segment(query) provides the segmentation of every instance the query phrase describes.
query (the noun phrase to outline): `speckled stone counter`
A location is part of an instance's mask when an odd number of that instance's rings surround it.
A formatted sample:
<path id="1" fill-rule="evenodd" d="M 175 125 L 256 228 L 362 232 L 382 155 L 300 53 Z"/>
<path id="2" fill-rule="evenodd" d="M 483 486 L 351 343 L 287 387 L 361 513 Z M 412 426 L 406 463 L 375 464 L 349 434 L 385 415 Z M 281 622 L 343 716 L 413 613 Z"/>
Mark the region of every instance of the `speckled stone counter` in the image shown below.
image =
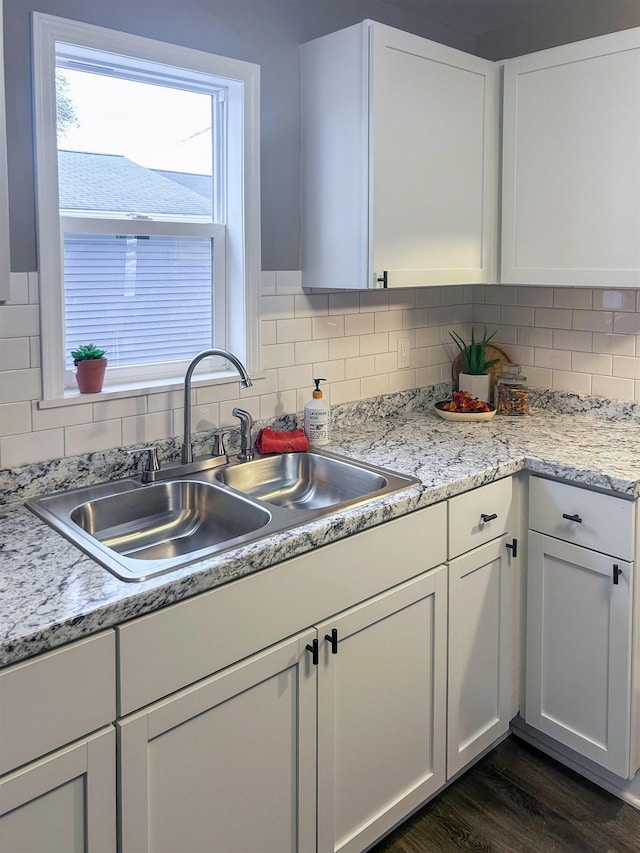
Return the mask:
<path id="1" fill-rule="evenodd" d="M 332 442 L 326 449 L 419 478 L 422 485 L 319 519 L 294 531 L 279 534 L 141 583 L 127 583 L 117 579 L 38 519 L 22 505 L 23 486 L 19 498 L 0 507 L 0 666 L 7 665 L 143 614 L 396 517 L 524 469 L 607 491 L 629 499 L 640 496 L 640 417 L 635 405 L 578 405 L 573 397 L 557 412 L 557 400 L 539 400 L 551 408 L 533 408 L 530 416 L 517 418 L 495 417 L 491 422 L 458 424 L 440 419 L 433 410 L 433 398 L 445 396 L 437 391 L 430 395 L 415 395 L 403 407 L 388 407 L 380 400 L 366 407 L 357 404 L 333 417 Z M 54 480 L 50 490 L 68 486 Z"/>

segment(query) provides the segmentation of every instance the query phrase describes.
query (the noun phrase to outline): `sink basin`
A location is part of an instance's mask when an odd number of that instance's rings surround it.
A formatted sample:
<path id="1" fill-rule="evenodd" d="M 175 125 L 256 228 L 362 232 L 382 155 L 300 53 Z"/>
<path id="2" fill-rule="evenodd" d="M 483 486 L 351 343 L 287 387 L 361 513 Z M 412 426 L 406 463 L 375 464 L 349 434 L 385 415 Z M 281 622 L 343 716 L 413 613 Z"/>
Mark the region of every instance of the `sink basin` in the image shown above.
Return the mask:
<path id="1" fill-rule="evenodd" d="M 283 507 L 299 509 L 314 509 L 335 507 L 374 496 L 388 487 L 390 474 L 385 474 L 362 465 L 311 452 L 301 452 L 265 457 L 246 463 L 226 467 L 215 474 L 215 478 L 229 487 L 253 498 Z"/>
<path id="2" fill-rule="evenodd" d="M 47 523 L 121 579 L 129 581 L 141 581 L 249 541 L 270 524 L 273 515 L 267 508 L 214 484 L 190 479 L 176 479 L 144 486 L 138 480 L 126 479 L 61 493 L 27 501 L 27 506 Z"/>
<path id="3" fill-rule="evenodd" d="M 108 548 L 134 559 L 145 560 L 165 559 L 184 555 L 237 538 L 260 528 L 270 522 L 270 513 L 262 508 L 202 482 L 187 480 L 178 480 L 151 485 L 147 488 L 87 501 L 76 507 L 70 514 L 70 520 Z"/>
<path id="4" fill-rule="evenodd" d="M 188 564 L 296 527 L 341 509 L 418 484 L 416 479 L 324 452 L 312 451 L 260 457 L 251 462 L 231 463 L 212 469 L 210 459 L 161 469 L 157 483 L 145 485 L 138 479 L 121 479 L 29 500 L 25 504 L 58 532 L 122 580 L 139 581 L 175 570 Z"/>

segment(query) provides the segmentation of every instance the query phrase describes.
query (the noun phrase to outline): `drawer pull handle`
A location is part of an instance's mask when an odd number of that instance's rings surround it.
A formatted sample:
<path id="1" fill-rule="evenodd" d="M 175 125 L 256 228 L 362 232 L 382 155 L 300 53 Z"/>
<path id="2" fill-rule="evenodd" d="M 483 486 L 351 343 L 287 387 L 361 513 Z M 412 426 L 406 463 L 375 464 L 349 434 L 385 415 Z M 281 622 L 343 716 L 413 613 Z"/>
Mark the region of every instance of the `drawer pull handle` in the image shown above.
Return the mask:
<path id="1" fill-rule="evenodd" d="M 311 644 L 307 644 L 306 648 L 312 655 L 312 661 L 313 665 L 318 665 L 318 640 L 314 639 Z"/>
<path id="2" fill-rule="evenodd" d="M 517 539 L 513 538 L 511 543 L 506 543 L 506 547 L 511 553 L 511 558 L 516 558 L 518 551 L 518 547 Z"/>
<path id="3" fill-rule="evenodd" d="M 482 513 L 481 515 L 481 519 L 483 523 L 483 524 L 489 522 L 498 518 L 498 517 L 497 513 L 488 514 Z"/>
<path id="4" fill-rule="evenodd" d="M 331 650 L 334 655 L 338 653 L 338 632 L 336 628 L 332 628 L 331 634 L 325 634 L 325 639 L 329 642 L 331 646 Z"/>
<path id="5" fill-rule="evenodd" d="M 567 520 L 577 523 L 582 523 L 583 519 L 577 514 L 572 514 L 574 515 L 563 513 L 562 517 Z"/>
<path id="6" fill-rule="evenodd" d="M 618 586 L 619 582 L 619 576 L 622 574 L 622 570 L 619 568 L 618 564 L 614 564 L 613 567 L 613 584 Z"/>

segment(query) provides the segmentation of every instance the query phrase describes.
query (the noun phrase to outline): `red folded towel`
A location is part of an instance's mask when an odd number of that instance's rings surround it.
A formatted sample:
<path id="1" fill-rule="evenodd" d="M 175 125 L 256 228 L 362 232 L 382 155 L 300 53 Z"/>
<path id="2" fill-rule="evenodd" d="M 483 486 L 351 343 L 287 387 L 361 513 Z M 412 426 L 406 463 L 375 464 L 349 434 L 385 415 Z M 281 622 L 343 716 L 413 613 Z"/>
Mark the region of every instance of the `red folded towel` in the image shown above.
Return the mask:
<path id="1" fill-rule="evenodd" d="M 262 428 L 259 433 L 256 442 L 258 450 L 262 453 L 281 453 L 307 451 L 309 448 L 308 440 L 303 429 L 298 429 L 287 431 L 278 432 L 268 428 Z"/>

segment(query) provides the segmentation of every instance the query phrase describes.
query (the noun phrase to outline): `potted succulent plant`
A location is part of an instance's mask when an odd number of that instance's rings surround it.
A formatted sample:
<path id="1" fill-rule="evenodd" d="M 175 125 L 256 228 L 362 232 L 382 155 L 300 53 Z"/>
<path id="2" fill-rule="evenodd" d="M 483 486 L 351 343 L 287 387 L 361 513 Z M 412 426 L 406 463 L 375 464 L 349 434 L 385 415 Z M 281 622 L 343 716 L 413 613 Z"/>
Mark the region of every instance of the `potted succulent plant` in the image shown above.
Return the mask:
<path id="1" fill-rule="evenodd" d="M 480 400 L 490 403 L 491 391 L 491 377 L 488 372 L 490 368 L 498 362 L 499 358 L 487 359 L 487 345 L 496 335 L 495 330 L 491 335 L 487 335 L 486 327 L 481 340 L 477 341 L 475 337 L 475 332 L 472 327 L 471 336 L 471 341 L 467 344 L 457 332 L 449 332 L 450 336 L 458 348 L 460 355 L 461 368 L 458 378 L 459 390 L 467 391 Z"/>
<path id="2" fill-rule="evenodd" d="M 97 348 L 94 344 L 80 346 L 71 352 L 76 368 L 76 379 L 80 393 L 99 393 L 102 389 L 107 363 L 105 356 L 105 350 Z"/>

